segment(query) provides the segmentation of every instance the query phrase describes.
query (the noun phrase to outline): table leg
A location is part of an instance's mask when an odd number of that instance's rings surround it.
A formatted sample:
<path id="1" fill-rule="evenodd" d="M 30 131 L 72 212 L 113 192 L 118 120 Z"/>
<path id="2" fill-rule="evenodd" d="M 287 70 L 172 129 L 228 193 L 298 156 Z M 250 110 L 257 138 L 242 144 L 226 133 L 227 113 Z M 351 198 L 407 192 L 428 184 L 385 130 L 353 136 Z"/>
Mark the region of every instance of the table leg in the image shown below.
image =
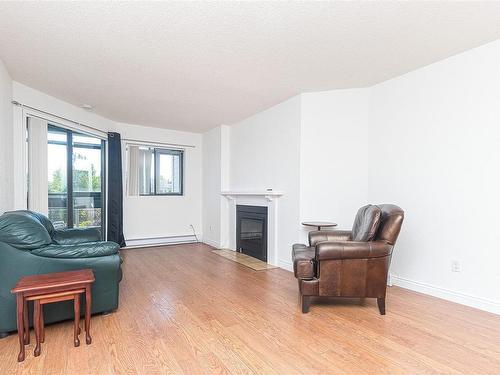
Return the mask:
<path id="1" fill-rule="evenodd" d="M 25 343 L 24 334 L 24 308 L 23 293 L 17 293 L 16 297 L 17 319 L 17 325 L 20 348 L 20 351 L 18 357 L 18 362 L 24 361 L 25 357 L 25 346 L 24 341 Z"/>
<path id="2" fill-rule="evenodd" d="M 23 312 L 24 332 L 24 344 L 27 345 L 30 343 L 30 334 L 29 319 L 28 302 L 25 298 L 24 300 L 23 307 Z"/>
<path id="3" fill-rule="evenodd" d="M 40 319 L 41 337 L 41 343 L 44 343 L 45 339 L 44 319 L 43 306 L 41 303 L 40 310 Z"/>
<path id="4" fill-rule="evenodd" d="M 91 286 L 87 285 L 85 289 L 86 289 L 85 296 L 86 294 L 86 301 L 85 322 L 86 340 L 86 344 L 89 345 L 91 344 L 92 340 L 90 333 L 90 328 L 91 308 Z"/>
<path id="5" fill-rule="evenodd" d="M 80 296 L 81 295 L 77 294 L 74 297 L 74 315 L 75 313 L 74 320 L 74 346 L 77 347 L 80 345 L 80 341 L 78 336 L 79 332 L 80 314 Z"/>
<path id="6" fill-rule="evenodd" d="M 40 301 L 35 299 L 34 304 L 34 326 L 36 342 L 36 346 L 34 350 L 34 355 L 35 357 L 39 356 L 41 352 L 40 335 Z"/>

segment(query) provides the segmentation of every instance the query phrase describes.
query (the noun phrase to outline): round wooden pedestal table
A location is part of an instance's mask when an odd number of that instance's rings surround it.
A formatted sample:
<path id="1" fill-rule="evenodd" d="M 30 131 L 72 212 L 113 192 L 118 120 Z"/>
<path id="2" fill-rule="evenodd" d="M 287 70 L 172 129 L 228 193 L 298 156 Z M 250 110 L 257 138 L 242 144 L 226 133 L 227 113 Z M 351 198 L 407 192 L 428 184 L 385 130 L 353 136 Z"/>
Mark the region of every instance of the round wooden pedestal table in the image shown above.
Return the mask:
<path id="1" fill-rule="evenodd" d="M 336 223 L 323 221 L 313 221 L 309 222 L 302 222 L 302 225 L 307 226 L 313 227 L 317 227 L 318 232 L 319 230 L 320 232 L 321 228 L 335 227 L 338 225 Z"/>

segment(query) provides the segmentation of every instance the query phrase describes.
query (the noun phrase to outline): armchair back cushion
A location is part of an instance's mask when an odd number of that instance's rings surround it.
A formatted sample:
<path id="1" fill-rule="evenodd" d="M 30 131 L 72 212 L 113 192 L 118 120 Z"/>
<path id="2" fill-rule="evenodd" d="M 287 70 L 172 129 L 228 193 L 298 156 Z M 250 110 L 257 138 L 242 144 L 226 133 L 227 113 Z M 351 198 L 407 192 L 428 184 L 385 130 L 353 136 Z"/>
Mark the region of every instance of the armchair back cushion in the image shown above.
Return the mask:
<path id="1" fill-rule="evenodd" d="M 53 241 L 45 227 L 35 218 L 22 212 L 19 214 L 13 213 L 4 214 L 0 218 L 0 241 L 22 250 L 31 250 L 48 245 Z"/>
<path id="2" fill-rule="evenodd" d="M 351 237 L 352 241 L 358 241 L 363 242 L 372 241 L 377 233 L 381 217 L 381 210 L 378 206 L 374 205 L 367 205 L 360 208 L 357 213 L 352 229 Z"/>

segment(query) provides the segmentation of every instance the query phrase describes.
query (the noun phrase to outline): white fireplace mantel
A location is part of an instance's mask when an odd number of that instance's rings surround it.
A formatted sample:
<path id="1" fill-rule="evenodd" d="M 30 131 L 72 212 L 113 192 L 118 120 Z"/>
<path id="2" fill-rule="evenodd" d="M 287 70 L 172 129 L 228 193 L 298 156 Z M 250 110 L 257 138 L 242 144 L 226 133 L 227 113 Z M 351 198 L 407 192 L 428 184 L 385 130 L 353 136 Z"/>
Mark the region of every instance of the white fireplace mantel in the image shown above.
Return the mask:
<path id="1" fill-rule="evenodd" d="M 285 194 L 283 191 L 263 190 L 261 191 L 225 191 L 220 194 L 227 199 L 227 204 L 221 214 L 225 225 L 222 225 L 222 234 L 221 243 L 223 248 L 228 248 L 232 250 L 236 250 L 236 206 L 241 204 L 246 205 L 264 206 L 268 208 L 267 248 L 268 254 L 268 263 L 272 265 L 278 266 L 278 198 Z"/>
<path id="2" fill-rule="evenodd" d="M 263 191 L 229 191 L 221 192 L 221 195 L 225 196 L 227 199 L 232 200 L 239 196 L 242 197 L 247 196 L 264 197 L 267 201 L 272 201 L 276 198 L 281 196 L 285 193 L 284 192 L 271 190 L 272 191 L 265 190 Z"/>

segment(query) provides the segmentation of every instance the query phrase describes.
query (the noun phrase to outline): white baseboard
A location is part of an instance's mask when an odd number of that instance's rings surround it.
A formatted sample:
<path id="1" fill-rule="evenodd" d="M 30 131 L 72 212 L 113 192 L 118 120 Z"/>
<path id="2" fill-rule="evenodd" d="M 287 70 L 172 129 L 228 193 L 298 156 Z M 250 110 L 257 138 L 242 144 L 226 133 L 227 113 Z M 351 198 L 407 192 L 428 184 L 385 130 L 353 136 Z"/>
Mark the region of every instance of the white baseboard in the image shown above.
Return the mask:
<path id="1" fill-rule="evenodd" d="M 183 235 L 179 236 L 157 237 L 148 238 L 144 238 L 126 239 L 127 248 L 133 248 L 148 247 L 165 245 L 169 245 L 191 243 L 196 243 L 197 241 L 195 235 Z"/>
<path id="2" fill-rule="evenodd" d="M 203 238 L 202 242 L 208 245 L 217 249 L 219 249 L 221 248 L 220 244 L 216 241 L 208 238 Z"/>
<path id="3" fill-rule="evenodd" d="M 500 302 L 495 301 L 447 289 L 397 276 L 397 275 L 391 273 L 390 278 L 393 285 L 443 299 L 489 312 L 500 315 Z"/>
<path id="4" fill-rule="evenodd" d="M 278 267 L 282 268 L 291 272 L 293 272 L 293 264 L 287 261 L 282 260 L 278 260 Z"/>

